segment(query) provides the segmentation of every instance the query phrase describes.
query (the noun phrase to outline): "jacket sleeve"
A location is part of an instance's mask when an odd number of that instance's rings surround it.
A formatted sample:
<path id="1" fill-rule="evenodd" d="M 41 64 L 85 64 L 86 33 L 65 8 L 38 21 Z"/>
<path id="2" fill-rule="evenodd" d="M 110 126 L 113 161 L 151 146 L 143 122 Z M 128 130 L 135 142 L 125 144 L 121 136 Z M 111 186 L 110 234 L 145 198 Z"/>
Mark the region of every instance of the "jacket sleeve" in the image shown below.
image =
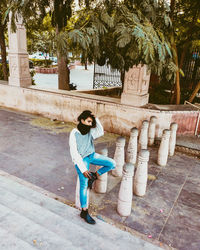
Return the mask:
<path id="1" fill-rule="evenodd" d="M 83 174 L 84 172 L 88 170 L 87 169 L 83 161 L 83 159 L 79 153 L 78 154 L 77 145 L 75 134 L 76 131 L 74 130 L 72 130 L 70 134 L 69 140 L 70 152 L 73 163 L 78 166 L 78 167 Z"/>
<path id="2" fill-rule="evenodd" d="M 94 140 L 95 139 L 104 135 L 104 130 L 102 125 L 101 124 L 99 119 L 97 117 L 96 119 L 96 127 L 91 129 L 91 133 Z"/>

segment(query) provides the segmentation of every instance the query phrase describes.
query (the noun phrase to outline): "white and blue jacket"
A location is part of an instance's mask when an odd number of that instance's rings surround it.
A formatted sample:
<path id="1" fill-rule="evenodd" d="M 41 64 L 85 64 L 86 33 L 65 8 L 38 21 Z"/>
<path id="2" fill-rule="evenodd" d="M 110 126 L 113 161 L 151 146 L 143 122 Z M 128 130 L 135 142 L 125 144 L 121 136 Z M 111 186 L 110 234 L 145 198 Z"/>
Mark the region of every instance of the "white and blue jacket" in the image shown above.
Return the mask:
<path id="1" fill-rule="evenodd" d="M 70 134 L 69 140 L 70 152 L 73 163 L 78 166 L 78 167 L 83 174 L 87 169 L 82 159 L 96 151 L 95 150 L 93 140 L 104 135 L 104 130 L 98 118 L 96 118 L 96 127 L 90 129 L 90 132 L 85 135 L 82 135 L 78 129 L 76 128 L 73 129 Z"/>

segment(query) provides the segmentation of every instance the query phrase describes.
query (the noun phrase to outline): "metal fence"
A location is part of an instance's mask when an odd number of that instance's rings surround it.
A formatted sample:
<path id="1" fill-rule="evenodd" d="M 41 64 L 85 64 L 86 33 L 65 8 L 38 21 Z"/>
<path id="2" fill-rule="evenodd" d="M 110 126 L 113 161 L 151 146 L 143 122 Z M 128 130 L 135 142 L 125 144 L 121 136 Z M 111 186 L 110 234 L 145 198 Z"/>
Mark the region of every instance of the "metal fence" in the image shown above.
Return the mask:
<path id="1" fill-rule="evenodd" d="M 196 48 L 191 52 L 187 54 L 184 61 L 183 68 L 184 76 L 181 77 L 181 83 L 182 87 L 188 88 L 189 86 L 192 90 L 200 80 L 200 50 Z M 94 64 L 93 90 L 94 89 L 108 87 L 118 87 L 122 86 L 122 84 L 119 71 L 111 68 L 109 65 L 99 66 L 98 64 Z"/>
<path id="2" fill-rule="evenodd" d="M 120 77 L 120 72 L 117 70 L 112 69 L 111 67 L 106 65 L 102 66 L 97 65 L 99 64 L 94 64 L 94 70 L 93 85 L 93 89 L 108 87 L 118 87 L 122 86 L 122 85 Z"/>
<path id="3" fill-rule="evenodd" d="M 192 89 L 200 80 L 200 50 L 198 49 L 194 49 L 192 53 L 188 53 L 185 58 L 183 66 L 184 77 L 181 77 L 181 81 L 185 88 L 186 86 L 186 89 L 189 85 Z"/>

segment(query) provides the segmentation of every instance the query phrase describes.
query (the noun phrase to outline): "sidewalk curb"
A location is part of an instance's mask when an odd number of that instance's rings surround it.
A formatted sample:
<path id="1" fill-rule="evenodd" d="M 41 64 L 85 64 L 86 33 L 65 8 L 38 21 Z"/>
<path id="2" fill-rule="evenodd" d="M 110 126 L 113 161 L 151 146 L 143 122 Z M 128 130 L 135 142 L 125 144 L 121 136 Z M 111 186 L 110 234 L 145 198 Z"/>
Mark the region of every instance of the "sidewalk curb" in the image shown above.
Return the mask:
<path id="1" fill-rule="evenodd" d="M 175 148 L 175 152 L 179 152 L 183 153 L 187 155 L 194 156 L 196 156 L 200 158 L 200 150 L 189 147 L 182 145 L 177 142 Z M 162 138 L 156 138 L 155 143 L 152 147 L 151 145 L 152 148 L 153 146 L 159 148 L 160 143 L 161 139 Z"/>
<path id="2" fill-rule="evenodd" d="M 184 153 L 188 155 L 197 156 L 199 159 L 200 157 L 200 150 L 195 149 L 183 146 L 177 145 L 176 144 L 175 150 L 178 152 Z"/>

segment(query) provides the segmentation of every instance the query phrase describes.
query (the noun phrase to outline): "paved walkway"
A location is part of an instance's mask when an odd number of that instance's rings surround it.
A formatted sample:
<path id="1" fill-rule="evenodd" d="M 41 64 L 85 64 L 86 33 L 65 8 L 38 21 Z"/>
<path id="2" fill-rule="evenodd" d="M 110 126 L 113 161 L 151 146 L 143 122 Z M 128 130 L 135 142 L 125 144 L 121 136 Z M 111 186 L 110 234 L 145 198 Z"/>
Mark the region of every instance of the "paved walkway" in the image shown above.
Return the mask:
<path id="1" fill-rule="evenodd" d="M 169 159 L 167 166 L 163 168 L 156 165 L 157 149 L 155 146 L 150 149 L 149 174 L 151 174 L 148 183 L 147 194 L 142 198 L 134 196 L 131 216 L 124 218 L 120 217 L 116 211 L 116 207 L 118 192 L 120 185 L 120 178 L 116 178 L 109 174 L 108 181 L 108 190 L 106 194 L 102 195 L 91 192 L 91 208 L 94 214 L 101 218 L 111 221 L 121 227 L 125 226 L 134 232 L 138 232 L 145 239 L 155 241 L 160 241 L 161 246 L 165 244 L 179 249 L 192 250 L 200 250 L 200 182 L 199 178 L 200 172 L 200 159 L 179 153 Z M 58 199 L 63 198 L 67 204 L 73 205 L 74 201 L 76 178 L 76 173 L 70 159 L 68 143 L 68 137 L 70 132 L 74 125 L 57 121 L 52 121 L 44 118 L 12 111 L 0 109 L 0 169 L 25 180 L 49 191 L 55 194 Z M 115 146 L 115 142 L 117 135 L 106 133 L 104 137 L 100 138 L 96 143 L 97 150 L 107 145 L 109 151 L 109 155 L 113 157 Z"/>
<path id="2" fill-rule="evenodd" d="M 200 137 L 198 136 L 193 135 L 189 136 L 185 136 L 187 135 L 183 136 L 177 136 L 177 144 L 178 146 L 182 146 L 188 148 L 192 150 L 198 150 L 200 153 Z"/>
<path id="3" fill-rule="evenodd" d="M 93 89 L 93 81 L 94 69 L 94 65 L 88 65 L 88 70 L 85 70 L 84 66 L 80 66 L 76 65 L 76 68 L 70 70 L 70 82 L 76 84 L 77 86 L 77 90 L 84 90 Z M 34 77 L 35 82 L 37 87 L 52 89 L 58 89 L 58 74 L 44 74 L 36 73 Z"/>

